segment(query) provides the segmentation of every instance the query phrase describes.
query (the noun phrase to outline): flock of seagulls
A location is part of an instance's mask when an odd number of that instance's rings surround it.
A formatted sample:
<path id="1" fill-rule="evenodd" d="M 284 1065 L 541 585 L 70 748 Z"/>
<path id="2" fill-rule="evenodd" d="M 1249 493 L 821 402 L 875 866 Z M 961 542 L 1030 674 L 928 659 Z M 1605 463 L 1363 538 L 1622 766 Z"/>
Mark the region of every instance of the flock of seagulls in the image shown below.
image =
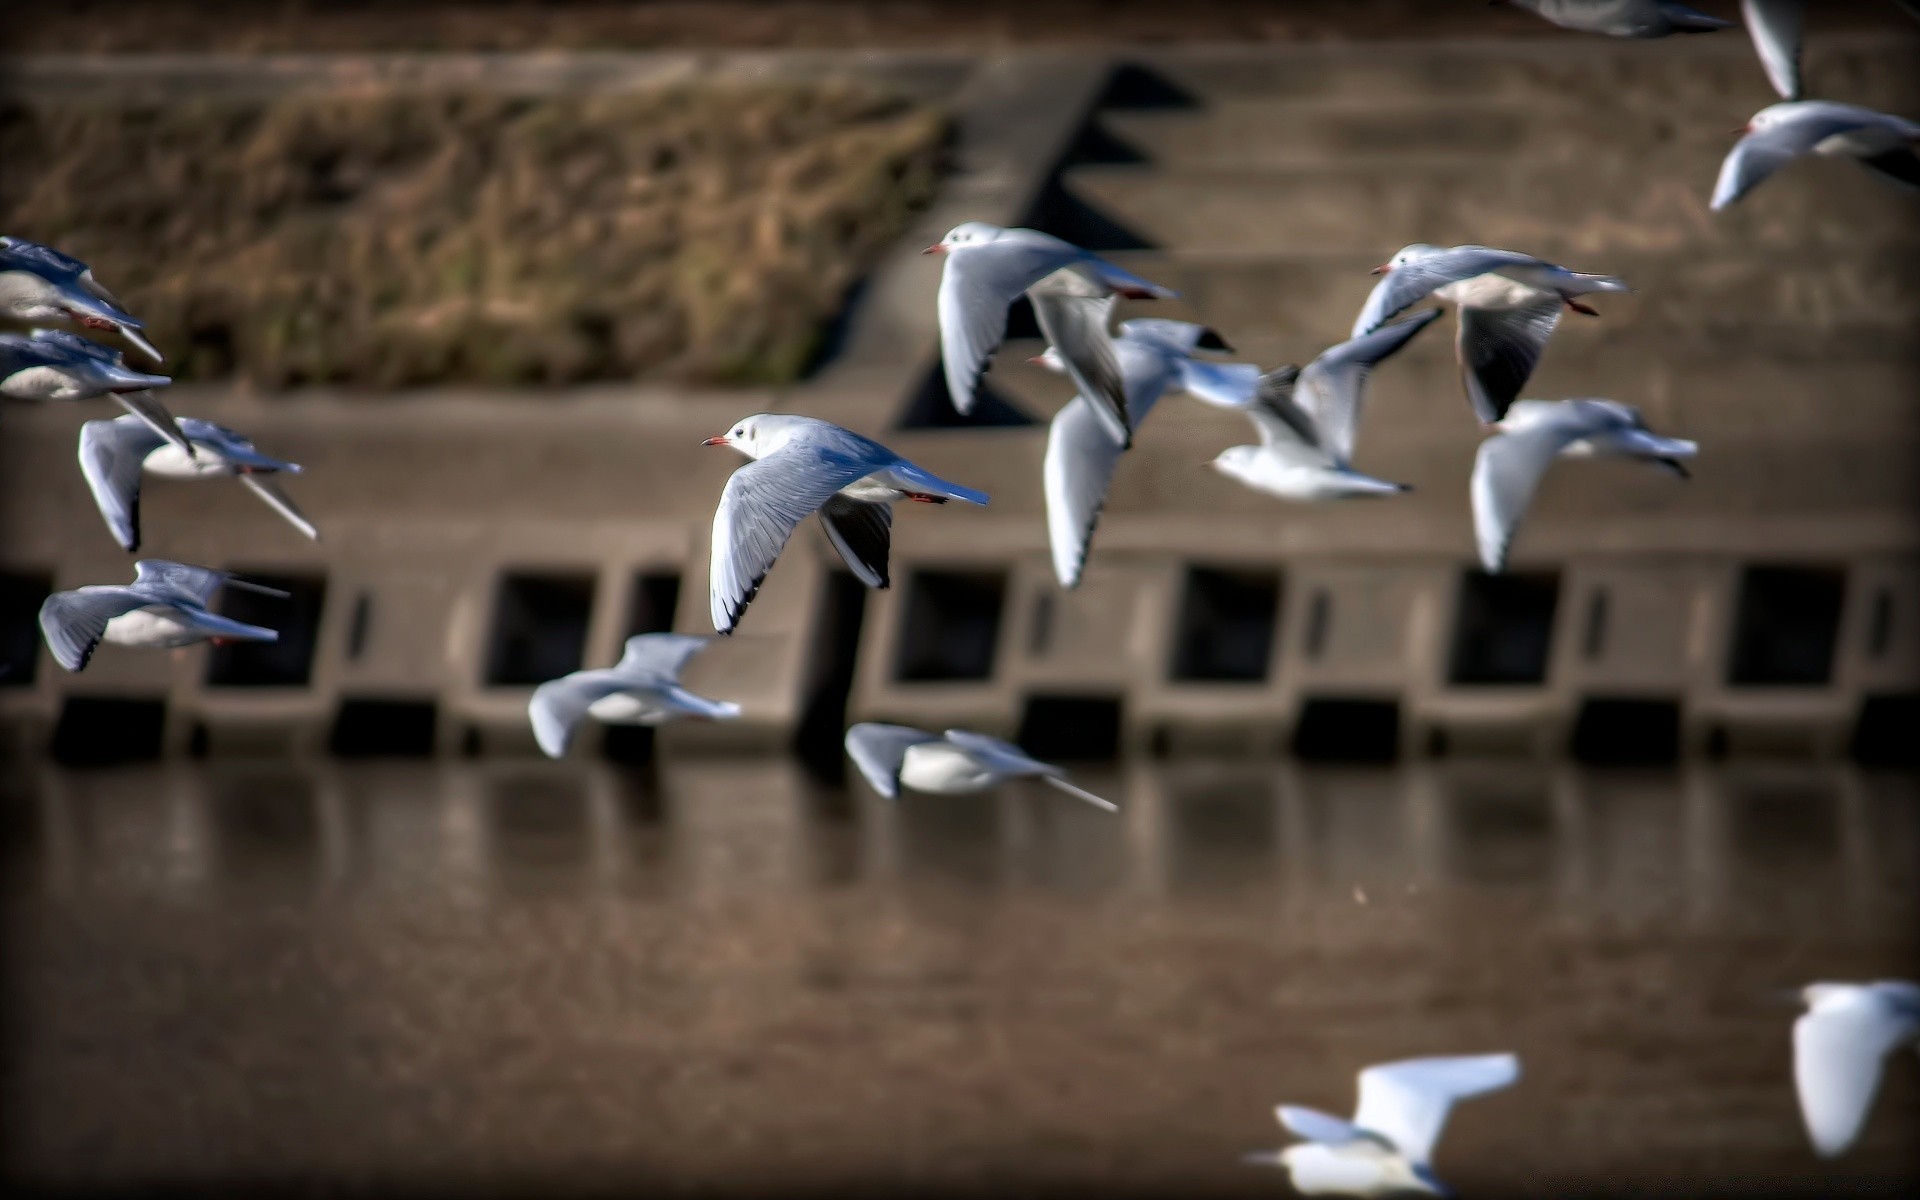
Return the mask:
<path id="1" fill-rule="evenodd" d="M 1599 315 L 1586 298 L 1629 290 L 1624 282 L 1496 247 L 1408 245 L 1382 265 L 1348 337 L 1302 368 L 1223 361 L 1231 346 L 1204 324 L 1150 317 L 1111 323 L 1118 299 L 1170 299 L 1177 294 L 1046 232 L 971 221 L 924 251 L 944 258 L 936 302 L 945 379 L 956 410 L 970 412 L 983 371 L 1005 337 L 1009 305 L 1026 295 L 1048 345 L 1034 363 L 1066 377 L 1075 390 L 1050 425 L 1043 468 L 1050 556 L 1062 588 L 1080 584 L 1113 473 L 1169 392 L 1244 414 L 1258 441 L 1223 449 L 1208 466 L 1248 488 L 1288 501 L 1328 502 L 1399 494 L 1409 489 L 1353 467 L 1368 375 L 1442 315 L 1439 308 L 1394 320 L 1429 298 L 1458 309 L 1456 353 L 1467 404 L 1485 431 L 1469 487 L 1480 562 L 1501 571 L 1534 490 L 1559 458 L 1604 455 L 1650 462 L 1685 478 L 1695 443 L 1654 433 L 1630 404 L 1592 397 L 1551 401 L 1519 398 L 1564 312 Z M 112 399 L 128 414 L 82 425 L 77 457 L 111 536 L 128 552 L 139 549 L 141 479 L 234 477 L 310 540 L 319 532 L 277 485 L 301 467 L 260 452 L 244 435 L 204 420 L 175 418 L 156 395 L 171 379 L 128 367 L 121 352 L 70 330 L 115 335 L 157 366 L 164 358 L 85 263 L 35 242 L 0 236 L 0 317 L 33 328 L 29 334 L 0 334 L 0 396 L 33 403 Z M 987 494 L 937 476 L 869 438 L 809 416 L 751 415 L 704 444 L 729 447 L 751 460 L 728 478 L 713 518 L 709 606 L 715 632 L 732 634 L 796 528 L 816 513 L 831 544 L 865 586 L 887 588 L 893 508 L 900 503 L 987 505 Z M 1516 1084 L 1520 1065 L 1513 1054 L 1411 1059 L 1362 1070 L 1353 1120 L 1290 1105 L 1276 1112 L 1297 1143 L 1248 1161 L 1283 1167 L 1303 1194 L 1445 1193 L 1430 1160 L 1453 1103 Z M 1800 60 L 1804 14 L 1798 0 L 1742 0 L 1745 21 L 1781 102 L 1754 114 L 1724 162 L 1710 204 L 1721 211 L 1794 159 L 1810 154 L 1849 156 L 1883 179 L 1920 186 L 1920 124 L 1857 106 L 1802 98 Z M 1795 994 L 1806 1010 L 1793 1026 L 1794 1076 L 1805 1126 L 1819 1154 L 1841 1154 L 1860 1133 L 1889 1053 L 1920 1040 L 1920 983 L 1812 984 Z M 49 596 L 38 615 L 45 641 L 63 668 L 82 671 L 101 642 L 142 648 L 277 639 L 277 632 L 210 611 L 222 587 L 287 596 L 224 571 L 143 558 L 132 583 L 87 586 Z M 562 758 L 582 720 L 645 725 L 739 717 L 739 704 L 700 696 L 680 684 L 681 670 L 711 639 L 663 632 L 630 638 L 616 666 L 575 672 L 534 689 L 528 716 L 541 751 Z M 861 723 L 846 731 L 845 750 L 876 793 L 965 794 L 1028 778 L 1111 813 L 1118 808 L 1010 743 L 973 732 Z M 1666 0 L 1506 0 L 1565 28 L 1634 39 L 1713 31 L 1733 24 Z"/>

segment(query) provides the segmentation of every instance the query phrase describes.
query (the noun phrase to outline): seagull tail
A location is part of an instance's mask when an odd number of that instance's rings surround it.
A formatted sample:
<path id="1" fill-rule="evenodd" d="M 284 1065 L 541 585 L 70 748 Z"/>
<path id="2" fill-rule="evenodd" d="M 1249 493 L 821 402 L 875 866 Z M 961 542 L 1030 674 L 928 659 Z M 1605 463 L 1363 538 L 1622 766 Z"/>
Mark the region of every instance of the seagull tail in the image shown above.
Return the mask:
<path id="1" fill-rule="evenodd" d="M 986 493 L 949 482 L 909 463 L 902 462 L 896 465 L 891 473 L 906 486 L 903 490 L 920 492 L 950 500 L 956 500 L 979 506 L 986 506 L 990 500 Z"/>

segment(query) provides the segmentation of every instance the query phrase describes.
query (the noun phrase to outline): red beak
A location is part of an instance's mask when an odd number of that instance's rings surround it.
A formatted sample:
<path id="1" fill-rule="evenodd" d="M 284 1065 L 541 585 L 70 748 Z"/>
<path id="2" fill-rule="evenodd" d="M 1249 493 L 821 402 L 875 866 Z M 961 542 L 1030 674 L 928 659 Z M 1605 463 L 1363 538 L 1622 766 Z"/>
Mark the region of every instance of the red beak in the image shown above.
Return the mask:
<path id="1" fill-rule="evenodd" d="M 1752 128 L 1750 122 L 1730 132 L 1736 135 L 1744 135 L 1752 132 Z"/>
<path id="2" fill-rule="evenodd" d="M 937 243 L 927 247 L 921 252 L 923 255 L 944 253 L 946 249 L 945 245 L 941 243 Z"/>
<path id="3" fill-rule="evenodd" d="M 1391 269 L 1391 264 L 1382 264 L 1372 269 L 1369 273 L 1376 276 L 1388 273 Z"/>
<path id="4" fill-rule="evenodd" d="M 1037 355 L 1028 358 L 1026 362 L 1031 365 L 1040 366 L 1045 366 L 1045 355 Z"/>
<path id="5" fill-rule="evenodd" d="M 730 445 L 729 439 L 725 436 L 716 436 L 705 439 L 701 444 L 708 447 Z"/>

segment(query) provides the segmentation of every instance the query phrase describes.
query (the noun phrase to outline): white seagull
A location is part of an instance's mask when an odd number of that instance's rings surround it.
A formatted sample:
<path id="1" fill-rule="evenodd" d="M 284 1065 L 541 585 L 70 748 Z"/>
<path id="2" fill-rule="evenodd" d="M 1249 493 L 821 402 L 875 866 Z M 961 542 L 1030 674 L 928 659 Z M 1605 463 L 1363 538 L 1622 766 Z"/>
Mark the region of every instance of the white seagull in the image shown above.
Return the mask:
<path id="1" fill-rule="evenodd" d="M 1352 1121 L 1309 1108 L 1282 1105 L 1275 1112 L 1281 1126 L 1303 1140 L 1282 1149 L 1245 1155 L 1244 1162 L 1288 1169 L 1294 1188 L 1301 1193 L 1382 1196 L 1404 1193 L 1449 1195 L 1429 1164 L 1453 1103 L 1511 1086 L 1519 1077 L 1519 1061 L 1512 1053 L 1480 1055 L 1413 1059 L 1368 1067 L 1359 1073 L 1359 1102 Z"/>
<path id="2" fill-rule="evenodd" d="M 45 639 L 56 660 L 70 672 L 83 670 L 101 641 L 128 646 L 174 648 L 205 641 L 277 641 L 278 631 L 246 624 L 207 610 L 213 594 L 225 585 L 285 599 L 287 592 L 235 578 L 230 572 L 160 560 L 136 561 L 136 581 L 126 585 L 91 585 L 50 595 L 40 608 L 39 623 Z"/>
<path id="3" fill-rule="evenodd" d="M 1076 588 L 1082 576 L 1092 540 L 1116 467 L 1127 446 L 1098 414 L 1102 407 L 1083 389 L 1057 413 L 1050 425 L 1043 465 L 1043 482 L 1051 555 L 1058 580 L 1063 588 Z M 1197 324 L 1153 318 L 1124 321 L 1113 344 L 1126 393 L 1130 426 L 1137 431 L 1168 389 L 1176 387 L 1229 404 L 1253 393 L 1261 373 L 1255 365 L 1209 362 L 1191 357 L 1200 348 L 1226 345 L 1215 332 Z M 1032 360 L 1056 372 L 1066 373 L 1066 365 L 1055 347 Z"/>
<path id="4" fill-rule="evenodd" d="M 656 726 L 685 718 L 723 720 L 736 718 L 742 710 L 737 703 L 707 699 L 681 687 L 678 677 L 686 662 L 712 639 L 671 633 L 649 633 L 628 638 L 621 660 L 612 668 L 577 671 L 537 687 L 529 701 L 529 718 L 541 749 L 551 758 L 563 757 L 579 723 L 587 716 L 608 724 Z"/>
<path id="5" fill-rule="evenodd" d="M 0 396 L 32 402 L 68 402 L 108 396 L 190 457 L 194 453 L 178 423 L 151 390 L 171 385 L 168 377 L 135 371 L 125 366 L 121 353 L 65 331 L 41 329 L 29 335 L 0 334 Z"/>
<path id="6" fill-rule="evenodd" d="M 1370 294 L 1352 330 L 1351 337 L 1373 332 L 1394 316 L 1430 295 L 1459 306 L 1460 320 L 1456 351 L 1469 401 L 1483 425 L 1497 421 L 1525 385 L 1556 326 L 1562 306 L 1590 316 L 1598 313 L 1576 297 L 1593 293 L 1629 291 L 1617 277 L 1574 272 L 1527 254 L 1472 245 L 1444 248 L 1418 243 L 1406 246 L 1372 272 L 1383 277 Z"/>
<path id="7" fill-rule="evenodd" d="M 1920 186 L 1920 123 L 1861 107 L 1826 101 L 1793 101 L 1772 105 L 1756 113 L 1742 129 L 1744 135 L 1724 160 L 1710 204 L 1714 211 L 1722 211 L 1789 162 L 1809 154 L 1851 158 L 1882 177 L 1910 188 Z"/>
<path id="8" fill-rule="evenodd" d="M 1170 298 L 1177 293 L 1134 275 L 1055 236 L 1026 228 L 1004 228 L 983 222 L 967 222 L 957 226 L 922 253 L 946 255 L 937 300 L 944 371 L 952 403 L 962 415 L 972 411 L 977 385 L 992 353 L 1004 339 L 1008 306 L 1021 294 L 1065 268 L 1071 268 L 1079 281 L 1052 280 L 1053 293 L 1080 299 L 1117 295 L 1133 298 Z M 1074 371 L 1090 368 L 1084 381 L 1104 402 L 1117 422 L 1122 399 L 1113 393 L 1111 376 L 1103 376 L 1093 362 L 1073 353 Z M 1043 322 L 1054 320 L 1055 328 L 1046 331 L 1050 341 L 1065 333 L 1065 310 L 1074 306 L 1052 304 L 1044 287 L 1036 313 Z M 1068 335 L 1063 351 L 1077 351 L 1078 340 Z"/>
<path id="9" fill-rule="evenodd" d="M 1684 460 L 1696 455 L 1698 447 L 1693 441 L 1660 437 L 1649 430 L 1635 407 L 1612 400 L 1587 398 L 1556 401 L 1520 400 L 1495 427 L 1496 433 L 1480 444 L 1471 480 L 1471 499 L 1479 555 L 1486 572 L 1502 571 L 1514 536 L 1540 480 L 1556 457 L 1616 456 L 1650 460 L 1688 478 Z"/>
<path id="10" fill-rule="evenodd" d="M 917 792 L 948 795 L 980 792 L 1011 780 L 1027 778 L 1039 780 L 1059 790 L 1109 812 L 1118 812 L 1118 806 L 1069 782 L 1062 768 L 1035 760 L 1010 743 L 969 731 L 949 728 L 942 736 L 905 726 L 863 722 L 850 727 L 844 739 L 847 752 L 874 790 L 887 799 L 897 800 L 902 786 Z"/>
<path id="11" fill-rule="evenodd" d="M 1260 445 L 1233 446 L 1223 451 L 1208 465 L 1256 490 L 1285 499 L 1314 501 L 1393 494 L 1409 490 L 1408 485 L 1380 480 L 1352 470 L 1350 463 L 1368 374 L 1441 314 L 1433 309 L 1330 348 L 1302 370 L 1288 365 L 1262 376 L 1253 392 L 1240 403 L 1228 405 L 1246 413 L 1260 438 Z"/>
<path id="12" fill-rule="evenodd" d="M 819 419 L 793 415 L 758 414 L 740 420 L 728 433 L 704 440 L 704 446 L 729 446 L 754 460 L 734 472 L 725 487 L 713 521 L 710 569 L 710 612 L 717 632 L 731 633 L 796 526 L 809 514 L 819 511 L 832 541 L 855 573 L 871 586 L 885 586 L 892 503 L 902 499 L 941 504 L 954 500 L 985 506 L 987 494 L 948 482 L 915 465 L 874 441 Z"/>
<path id="13" fill-rule="evenodd" d="M 119 301 L 96 280 L 88 264 L 40 244 L 13 237 L 0 237 L 0 313 L 23 323 L 38 324 L 50 321 L 70 321 L 88 329 L 115 330 L 156 364 L 164 361 L 163 355 L 142 336 L 143 324 L 126 311 Z"/>
<path id="14" fill-rule="evenodd" d="M 198 453 L 192 458 L 180 452 L 137 416 L 127 415 L 112 419 L 93 420 L 82 424 L 77 457 L 103 518 L 123 548 L 131 552 L 140 546 L 139 500 L 142 470 L 161 477 L 187 480 L 214 477 L 235 477 L 309 539 L 319 539 L 317 528 L 303 516 L 271 478 L 279 473 L 300 473 L 300 466 L 261 454 L 250 440 L 228 428 L 196 418 L 179 418 L 179 427 Z"/>
<path id="15" fill-rule="evenodd" d="M 1804 41 L 1805 6 L 1802 0 L 1742 0 L 1742 14 L 1749 34 L 1770 83 L 1784 99 L 1793 100 L 1801 96 L 1800 60 Z M 1908 0 L 1895 0 L 1896 4 L 1910 15 L 1920 18 L 1920 6 Z"/>
<path id="16" fill-rule="evenodd" d="M 1920 984 L 1902 981 L 1880 981 L 1860 984 L 1816 983 L 1800 989 L 1797 995 L 1808 1010 L 1795 1021 L 1793 1032 L 1795 1085 L 1804 1122 L 1817 1152 L 1825 1158 L 1843 1154 L 1858 1137 L 1878 1089 L 1886 1056 L 1896 1049 L 1920 1043 Z"/>
<path id="17" fill-rule="evenodd" d="M 1706 33 L 1730 27 L 1733 22 L 1704 14 L 1672 0 L 1506 0 L 1512 5 L 1535 13 L 1551 23 L 1566 29 L 1634 39 L 1658 38 L 1679 33 Z"/>

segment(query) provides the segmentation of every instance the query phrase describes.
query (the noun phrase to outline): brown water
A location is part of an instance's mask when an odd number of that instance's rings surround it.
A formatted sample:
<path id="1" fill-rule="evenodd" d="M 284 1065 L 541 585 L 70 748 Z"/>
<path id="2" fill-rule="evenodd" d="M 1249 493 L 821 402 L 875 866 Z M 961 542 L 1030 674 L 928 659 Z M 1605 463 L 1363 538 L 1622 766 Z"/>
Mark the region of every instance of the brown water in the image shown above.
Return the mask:
<path id="1" fill-rule="evenodd" d="M 1395 1056 L 1514 1049 L 1525 1061 L 1519 1088 L 1459 1108 L 1437 1159 L 1441 1174 L 1468 1195 L 1911 1195 L 1920 1181 L 1920 1063 L 1897 1058 L 1861 1145 L 1835 1164 L 1807 1150 L 1790 1091 L 1787 1008 L 1772 990 L 1817 978 L 1920 977 L 1920 792 L 1912 779 L 1815 766 L 1588 775 L 1562 768 L 1451 764 L 1394 771 L 1307 771 L 1270 763 L 1145 765 L 1082 774 L 1126 807 L 1118 819 L 1044 790 L 887 804 L 812 783 L 786 762 L 689 761 L 644 777 L 597 765 L 188 765 L 100 772 L 20 771 L 7 779 L 4 1134 L 8 1173 L 47 1186 L 351 1183 L 440 1190 L 490 1183 L 555 1193 L 652 1190 L 1278 1195 L 1285 1185 L 1235 1158 L 1279 1141 L 1270 1108 L 1282 1099 L 1345 1111 L 1358 1067 Z"/>

